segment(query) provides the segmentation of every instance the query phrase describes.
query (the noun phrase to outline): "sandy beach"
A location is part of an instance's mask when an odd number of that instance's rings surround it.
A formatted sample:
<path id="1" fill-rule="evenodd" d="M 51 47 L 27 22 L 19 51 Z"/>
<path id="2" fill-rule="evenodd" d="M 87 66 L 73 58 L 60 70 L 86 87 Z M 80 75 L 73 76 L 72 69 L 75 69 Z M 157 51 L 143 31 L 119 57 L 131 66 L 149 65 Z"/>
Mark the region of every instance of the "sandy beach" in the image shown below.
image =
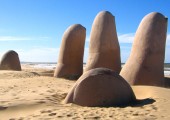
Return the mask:
<path id="1" fill-rule="evenodd" d="M 60 79 L 52 77 L 53 73 L 52 69 L 35 68 L 28 64 L 22 64 L 22 71 L 9 71 L 1 70 L 0 73 L 0 120 L 54 120 L 58 119 L 69 120 L 76 119 L 74 120 L 83 119 L 88 119 L 109 120 L 118 119 L 122 120 L 126 119 L 141 120 L 153 120 L 157 119 L 161 120 L 165 119 L 170 120 L 170 110 L 169 112 L 170 104 L 170 89 L 168 88 L 157 87 L 149 86 L 132 86 L 133 89 L 136 96 L 139 101 L 137 104 L 129 106 L 123 107 L 84 107 L 73 104 L 63 104 L 62 102 L 65 97 L 70 89 L 74 85 L 75 81 L 66 80 L 64 79 Z"/>

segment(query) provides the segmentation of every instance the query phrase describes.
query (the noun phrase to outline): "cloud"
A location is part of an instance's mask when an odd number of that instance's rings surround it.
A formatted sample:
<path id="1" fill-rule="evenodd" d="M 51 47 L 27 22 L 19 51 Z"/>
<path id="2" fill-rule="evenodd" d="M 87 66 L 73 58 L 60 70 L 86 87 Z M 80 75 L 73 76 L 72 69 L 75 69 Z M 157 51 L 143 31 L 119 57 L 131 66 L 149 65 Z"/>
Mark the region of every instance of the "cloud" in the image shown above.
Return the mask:
<path id="1" fill-rule="evenodd" d="M 90 35 L 86 36 L 86 42 L 90 42 L 90 36 L 88 36 Z"/>
<path id="2" fill-rule="evenodd" d="M 166 45 L 170 46 L 170 32 L 168 35 L 167 33 Z"/>
<path id="3" fill-rule="evenodd" d="M 59 48 L 48 47 L 40 46 L 31 46 L 33 47 L 27 50 L 23 49 L 19 49 L 15 50 L 19 55 L 21 61 L 30 62 L 57 62 L 58 60 L 59 52 Z M 121 56 L 122 62 L 126 62 L 127 58 L 129 57 L 132 46 L 133 39 L 134 35 L 133 33 L 128 33 L 130 34 L 125 34 L 119 35 L 120 41 L 119 39 L 121 50 Z M 165 62 L 170 62 L 170 56 L 169 58 L 170 52 L 170 33 L 168 34 L 167 35 L 166 45 Z M 87 41 L 84 51 L 84 62 L 87 62 L 89 50 L 89 46 Z M 6 51 L 4 51 L 0 50 L 0 59 L 1 57 Z M 88 36 L 86 40 L 89 38 Z M 43 39 L 47 39 L 49 38 L 45 38 Z"/>
<path id="4" fill-rule="evenodd" d="M 38 48 L 33 48 L 29 50 L 17 50 L 18 53 L 21 59 L 20 59 L 21 61 L 30 62 L 57 62 L 59 53 L 59 48 L 51 48 L 37 47 Z"/>
<path id="5" fill-rule="evenodd" d="M 4 53 L 2 52 L 0 52 L 0 62 L 1 60 L 1 59 Z"/>
<path id="6" fill-rule="evenodd" d="M 19 41 L 32 40 L 47 40 L 51 38 L 47 37 L 31 37 L 17 36 L 0 36 L 0 41 Z"/>
<path id="7" fill-rule="evenodd" d="M 135 34 L 136 33 L 128 33 L 126 34 L 122 34 L 118 35 L 119 44 L 120 43 L 133 43 L 134 38 Z M 170 33 L 167 34 L 166 43 L 168 45 L 170 45 Z"/>
<path id="8" fill-rule="evenodd" d="M 165 61 L 166 63 L 170 63 L 170 56 L 169 58 L 170 54 L 170 33 L 167 34 L 166 44 L 165 57 Z"/>
<path id="9" fill-rule="evenodd" d="M 19 54 L 20 61 L 27 62 L 57 62 L 58 60 L 58 59 L 60 48 L 51 48 L 39 47 L 35 47 L 29 50 L 25 50 L 19 49 L 15 51 Z M 85 49 L 84 47 L 84 62 L 87 62 L 88 57 L 89 49 L 87 46 Z"/>
<path id="10" fill-rule="evenodd" d="M 134 35 L 136 34 L 133 33 L 127 33 L 129 34 L 124 34 L 118 35 L 119 44 L 120 43 L 132 43 L 134 39 Z"/>
<path id="11" fill-rule="evenodd" d="M 32 48 L 28 50 L 20 49 L 18 49 L 14 50 L 18 53 L 20 60 L 20 61 L 25 62 L 57 62 L 59 53 L 59 48 L 52 48 L 48 47 L 50 48 L 45 47 L 47 48 L 43 47 L 35 47 L 33 48 Z M 2 56 L 2 55 L 7 51 L 0 51 L 0 60 Z"/>
<path id="12" fill-rule="evenodd" d="M 118 34 L 118 39 L 120 43 L 132 43 L 134 38 L 135 33 L 128 33 L 126 34 Z M 89 34 L 86 38 L 86 41 L 89 42 L 90 40 L 90 36 Z"/>
<path id="13" fill-rule="evenodd" d="M 122 62 L 125 62 L 129 56 L 130 54 L 131 49 L 134 37 L 135 34 L 133 33 L 129 33 L 125 34 L 122 34 L 118 35 L 118 37 L 121 49 L 121 54 Z M 166 42 L 166 46 L 165 50 L 166 48 L 165 53 L 165 62 L 170 62 L 170 56 L 169 58 L 170 52 L 170 33 L 167 34 Z M 130 43 L 131 44 L 126 44 L 126 43 Z"/>
<path id="14" fill-rule="evenodd" d="M 87 48 L 84 48 L 84 60 L 82 61 L 87 62 L 88 58 L 89 51 L 89 47 L 85 47 Z"/>

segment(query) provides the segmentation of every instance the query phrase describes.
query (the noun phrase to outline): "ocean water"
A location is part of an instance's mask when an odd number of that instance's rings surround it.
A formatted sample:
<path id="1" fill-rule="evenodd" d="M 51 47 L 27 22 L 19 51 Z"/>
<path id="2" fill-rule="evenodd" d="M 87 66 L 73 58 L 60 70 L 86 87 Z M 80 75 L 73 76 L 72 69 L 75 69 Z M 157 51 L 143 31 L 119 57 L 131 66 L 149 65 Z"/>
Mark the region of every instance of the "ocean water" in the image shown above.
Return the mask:
<path id="1" fill-rule="evenodd" d="M 49 69 L 51 70 L 56 68 L 56 64 L 36 64 L 32 67 L 38 68 L 42 68 Z"/>
<path id="2" fill-rule="evenodd" d="M 27 64 L 33 66 L 35 68 L 42 68 L 52 70 L 56 68 L 56 64 L 58 63 L 43 62 L 44 63 L 40 62 L 21 62 L 21 64 Z M 169 75 L 170 77 L 170 63 L 166 63 L 165 65 L 164 63 L 164 75 Z M 123 67 L 123 64 L 122 65 Z"/>
<path id="3" fill-rule="evenodd" d="M 30 65 L 35 68 L 42 68 L 52 70 L 56 68 L 56 64 L 58 63 L 46 62 L 21 62 L 21 64 L 25 64 Z"/>
<path id="4" fill-rule="evenodd" d="M 164 67 L 164 75 L 166 75 L 170 76 L 170 68 Z"/>

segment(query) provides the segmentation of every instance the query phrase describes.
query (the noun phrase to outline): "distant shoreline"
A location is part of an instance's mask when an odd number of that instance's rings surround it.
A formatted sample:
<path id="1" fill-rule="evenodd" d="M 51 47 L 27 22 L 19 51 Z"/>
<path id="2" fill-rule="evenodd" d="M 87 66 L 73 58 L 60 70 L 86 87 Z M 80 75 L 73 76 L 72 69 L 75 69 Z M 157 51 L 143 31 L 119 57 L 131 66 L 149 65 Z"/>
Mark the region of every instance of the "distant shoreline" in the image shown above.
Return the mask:
<path id="1" fill-rule="evenodd" d="M 35 68 L 40 68 L 54 70 L 56 67 L 57 63 L 55 62 L 21 62 L 21 64 L 25 65 L 23 64 L 29 65 Z M 166 75 L 170 75 L 170 63 L 165 63 L 164 66 L 164 74 Z M 121 63 L 122 68 L 124 64 L 125 63 Z M 83 63 L 84 65 L 85 68 L 86 63 Z"/>

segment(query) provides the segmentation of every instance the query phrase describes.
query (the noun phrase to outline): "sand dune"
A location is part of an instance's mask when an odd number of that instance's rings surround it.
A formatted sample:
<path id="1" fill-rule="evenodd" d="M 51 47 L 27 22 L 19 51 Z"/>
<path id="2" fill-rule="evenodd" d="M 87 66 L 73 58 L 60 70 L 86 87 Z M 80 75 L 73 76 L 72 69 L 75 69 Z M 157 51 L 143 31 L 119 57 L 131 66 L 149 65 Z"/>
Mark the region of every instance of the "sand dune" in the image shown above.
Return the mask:
<path id="1" fill-rule="evenodd" d="M 121 119 L 119 120 L 126 119 L 143 120 L 147 119 L 151 120 L 158 119 L 162 120 L 163 119 L 170 119 L 170 110 L 169 112 L 170 104 L 170 89 L 166 88 L 146 86 L 132 86 L 133 89 L 136 96 L 139 100 L 136 104 L 130 106 L 119 108 L 121 107 L 84 107 L 78 106 L 74 104 L 63 104 L 62 102 L 69 90 L 73 85 L 76 81 L 68 81 L 68 80 L 51 77 L 53 72 L 52 70 L 49 70 L 34 68 L 28 65 L 22 66 L 23 71 L 0 71 L 0 120 L 9 120 L 7 119 L 14 120 L 38 120 L 36 119 L 44 120 L 49 119 L 53 120 L 60 119 L 68 120 L 75 119 L 75 120 L 80 119 L 97 119 L 104 120 Z"/>

